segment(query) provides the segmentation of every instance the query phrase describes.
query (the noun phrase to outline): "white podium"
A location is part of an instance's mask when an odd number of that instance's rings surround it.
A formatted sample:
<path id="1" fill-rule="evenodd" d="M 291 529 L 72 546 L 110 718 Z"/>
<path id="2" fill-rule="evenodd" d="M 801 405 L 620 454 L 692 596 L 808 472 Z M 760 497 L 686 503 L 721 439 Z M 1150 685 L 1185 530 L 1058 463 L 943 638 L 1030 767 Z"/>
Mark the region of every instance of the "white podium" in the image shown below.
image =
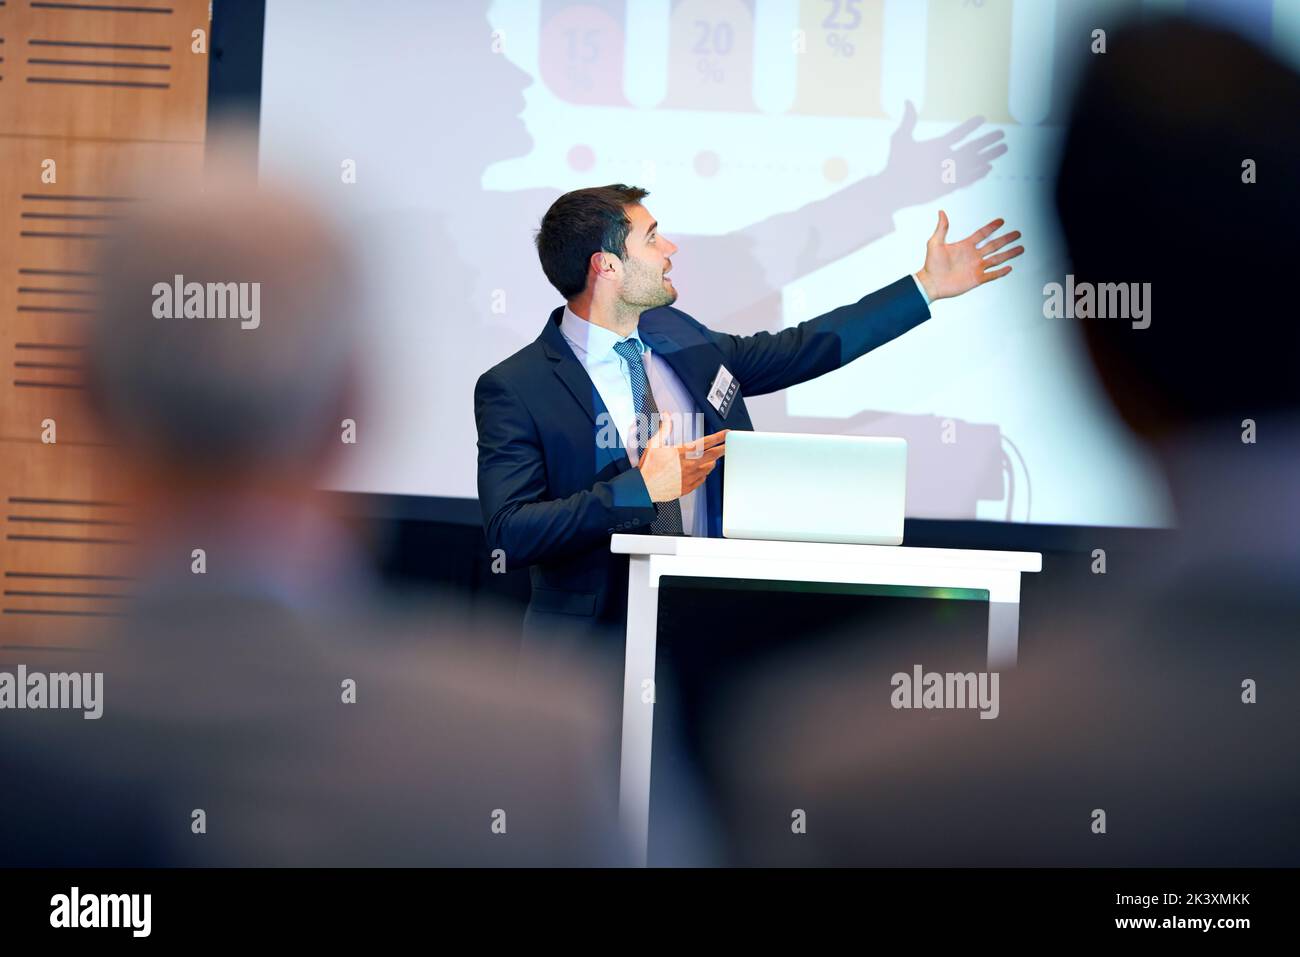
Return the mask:
<path id="1" fill-rule="evenodd" d="M 1020 576 L 1041 571 L 1041 553 L 789 542 L 617 534 L 612 537 L 611 552 L 630 555 L 619 799 L 620 823 L 637 864 L 645 865 L 648 839 L 654 696 L 645 694 L 655 678 L 659 579 L 664 576 L 970 589 L 987 591 L 989 597 L 988 666 L 991 671 L 1015 666 L 1018 646 Z"/>

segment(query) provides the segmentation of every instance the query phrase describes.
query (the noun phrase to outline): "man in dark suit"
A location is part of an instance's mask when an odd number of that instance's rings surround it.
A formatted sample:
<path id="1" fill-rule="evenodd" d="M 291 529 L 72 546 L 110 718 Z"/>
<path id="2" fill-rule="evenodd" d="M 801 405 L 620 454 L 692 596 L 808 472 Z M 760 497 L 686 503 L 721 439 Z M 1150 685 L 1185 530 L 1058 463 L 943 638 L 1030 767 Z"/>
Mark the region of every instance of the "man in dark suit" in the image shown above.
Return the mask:
<path id="1" fill-rule="evenodd" d="M 570 192 L 555 200 L 535 237 L 543 270 L 568 304 L 554 310 L 536 341 L 481 375 L 474 392 L 479 454 L 478 488 L 489 548 L 511 567 L 531 566 L 532 595 L 525 623 L 525 648 L 550 652 L 564 646 L 589 650 L 618 642 L 585 643 L 592 635 L 621 634 L 626 607 L 626 559 L 609 553 L 610 536 L 617 532 L 709 536 L 722 534 L 722 457 L 727 429 L 752 429 L 744 397 L 774 392 L 835 370 L 925 321 L 932 301 L 957 295 L 1011 272 L 1003 263 L 1023 253 L 1023 246 L 998 252 L 1019 237 L 1018 231 L 994 237 L 1003 220 L 995 220 L 960 242 L 946 244 L 946 214 L 927 243 L 924 268 L 852 303 L 783 331 L 745 336 L 718 334 L 672 306 L 678 295 L 668 274 L 676 250 L 643 204 L 646 190 L 619 184 Z"/>

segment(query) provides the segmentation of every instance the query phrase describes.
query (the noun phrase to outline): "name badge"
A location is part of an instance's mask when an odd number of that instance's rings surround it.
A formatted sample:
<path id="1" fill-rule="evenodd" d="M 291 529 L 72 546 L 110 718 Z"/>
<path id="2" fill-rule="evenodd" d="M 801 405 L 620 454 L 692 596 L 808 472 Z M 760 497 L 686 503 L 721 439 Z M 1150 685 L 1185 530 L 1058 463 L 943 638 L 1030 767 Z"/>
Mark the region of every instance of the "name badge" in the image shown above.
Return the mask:
<path id="1" fill-rule="evenodd" d="M 739 390 L 739 384 L 731 373 L 721 364 L 707 395 L 708 402 L 712 405 L 722 418 L 726 418 L 733 402 Z"/>

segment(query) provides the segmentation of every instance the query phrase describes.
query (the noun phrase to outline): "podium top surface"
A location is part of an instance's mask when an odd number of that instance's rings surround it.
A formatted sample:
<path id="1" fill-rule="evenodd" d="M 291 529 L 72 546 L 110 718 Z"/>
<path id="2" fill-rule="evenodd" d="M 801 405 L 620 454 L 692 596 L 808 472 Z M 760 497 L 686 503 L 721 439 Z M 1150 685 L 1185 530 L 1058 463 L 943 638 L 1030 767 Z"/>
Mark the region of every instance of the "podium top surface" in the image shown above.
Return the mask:
<path id="1" fill-rule="evenodd" d="M 818 543 L 758 540 L 616 534 L 611 539 L 611 551 L 617 554 L 674 556 L 726 560 L 759 560 L 825 562 L 861 565 L 900 565 L 934 567 L 973 567 L 1024 572 L 1041 572 L 1042 553 L 1033 552 Z"/>

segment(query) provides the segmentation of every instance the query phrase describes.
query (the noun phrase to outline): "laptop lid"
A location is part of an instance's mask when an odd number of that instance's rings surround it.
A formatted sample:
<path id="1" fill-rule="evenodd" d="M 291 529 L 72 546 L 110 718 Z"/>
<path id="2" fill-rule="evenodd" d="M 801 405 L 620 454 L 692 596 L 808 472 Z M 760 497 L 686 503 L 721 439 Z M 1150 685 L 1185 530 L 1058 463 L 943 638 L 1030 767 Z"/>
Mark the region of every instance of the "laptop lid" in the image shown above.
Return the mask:
<path id="1" fill-rule="evenodd" d="M 723 491 L 723 536 L 728 538 L 837 543 L 899 545 L 903 538 L 906 479 L 906 440 L 897 438 L 741 431 L 732 431 L 727 434 Z"/>

